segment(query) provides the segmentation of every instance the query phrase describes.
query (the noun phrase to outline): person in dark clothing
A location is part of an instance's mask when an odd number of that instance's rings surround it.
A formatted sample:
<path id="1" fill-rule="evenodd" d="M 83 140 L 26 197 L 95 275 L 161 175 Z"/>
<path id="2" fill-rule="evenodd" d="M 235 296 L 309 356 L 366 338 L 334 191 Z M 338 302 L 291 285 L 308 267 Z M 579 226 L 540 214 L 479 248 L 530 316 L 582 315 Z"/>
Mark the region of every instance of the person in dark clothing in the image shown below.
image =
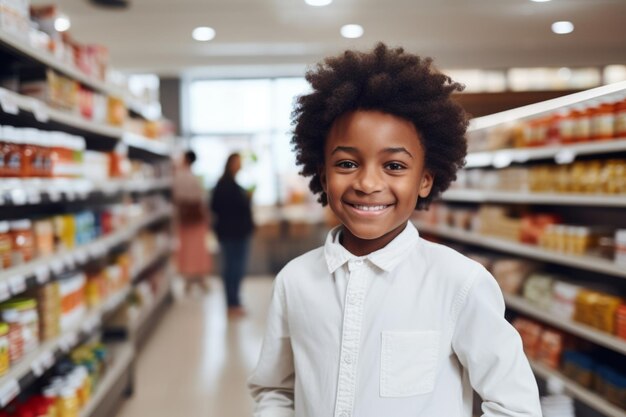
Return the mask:
<path id="1" fill-rule="evenodd" d="M 242 316 L 246 313 L 240 302 L 239 292 L 241 282 L 245 274 L 251 237 L 254 227 L 251 206 L 251 194 L 236 183 L 235 176 L 241 167 L 241 156 L 237 153 L 233 153 L 228 157 L 223 174 L 214 189 L 211 204 L 211 209 L 215 215 L 214 229 L 218 238 L 223 256 L 222 261 L 222 277 L 224 282 L 229 316 Z"/>

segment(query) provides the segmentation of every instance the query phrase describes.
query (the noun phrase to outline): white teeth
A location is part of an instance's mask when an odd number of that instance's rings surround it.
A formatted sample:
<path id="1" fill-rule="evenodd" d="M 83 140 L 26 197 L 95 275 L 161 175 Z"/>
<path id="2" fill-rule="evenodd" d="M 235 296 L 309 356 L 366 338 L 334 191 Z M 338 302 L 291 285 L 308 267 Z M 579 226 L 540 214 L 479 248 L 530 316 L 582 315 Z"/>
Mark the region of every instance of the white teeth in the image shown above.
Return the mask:
<path id="1" fill-rule="evenodd" d="M 368 211 L 379 211 L 384 209 L 388 206 L 383 205 L 373 206 L 358 205 L 354 205 L 355 208 L 359 210 Z"/>

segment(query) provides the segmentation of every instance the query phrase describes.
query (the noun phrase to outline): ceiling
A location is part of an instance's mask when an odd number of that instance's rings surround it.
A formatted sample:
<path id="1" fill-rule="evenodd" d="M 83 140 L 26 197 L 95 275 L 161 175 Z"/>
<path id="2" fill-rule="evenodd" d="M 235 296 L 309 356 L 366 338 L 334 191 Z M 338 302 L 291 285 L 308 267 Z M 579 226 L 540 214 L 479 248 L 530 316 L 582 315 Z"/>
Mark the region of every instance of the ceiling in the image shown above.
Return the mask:
<path id="1" fill-rule="evenodd" d="M 132 7 L 121 12 L 94 6 L 87 0 L 58 0 L 60 7 L 72 20 L 72 34 L 78 41 L 99 43 L 109 47 L 113 67 L 129 72 L 153 72 L 164 75 L 199 74 L 207 76 L 249 76 L 301 74 L 306 65 L 314 64 L 324 56 L 354 47 L 369 49 L 378 41 L 405 48 L 421 55 L 432 56 L 439 67 L 448 69 L 465 68 L 497 69 L 518 66 L 593 66 L 626 63 L 626 0 L 553 0 L 544 4 L 523 0 L 335 0 L 331 5 L 319 8 L 306 5 L 303 0 L 130 0 Z M 218 33 L 213 41 L 202 43 L 192 40 L 191 32 L 195 26 L 212 26 Z M 348 23 L 359 23 L 365 28 L 365 35 L 357 40 L 343 39 L 339 34 L 340 27 Z M 550 31 L 551 22 L 570 19 L 577 29 L 569 35 L 555 35 Z"/>

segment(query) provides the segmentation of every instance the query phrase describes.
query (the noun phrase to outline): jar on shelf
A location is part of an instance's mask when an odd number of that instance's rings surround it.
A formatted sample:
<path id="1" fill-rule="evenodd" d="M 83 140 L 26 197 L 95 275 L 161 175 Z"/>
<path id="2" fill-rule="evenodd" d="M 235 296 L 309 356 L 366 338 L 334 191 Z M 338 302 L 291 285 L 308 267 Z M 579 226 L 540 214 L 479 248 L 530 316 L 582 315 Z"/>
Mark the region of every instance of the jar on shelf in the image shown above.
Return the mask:
<path id="1" fill-rule="evenodd" d="M 10 363 L 13 364 L 19 361 L 24 356 L 24 348 L 23 327 L 21 323 L 19 313 L 13 309 L 4 310 L 0 307 L 0 319 L 8 325 L 8 332 L 7 336 L 8 340 L 8 350 Z"/>
<path id="2" fill-rule="evenodd" d="M 595 140 L 609 140 L 615 138 L 615 122 L 614 103 L 606 101 L 608 102 L 603 102 L 596 108 L 591 121 L 591 137 Z"/>
<path id="3" fill-rule="evenodd" d="M 576 107 L 572 113 L 574 119 L 572 139 L 575 142 L 581 142 L 588 141 L 591 136 L 591 109 L 588 107 Z"/>
<path id="4" fill-rule="evenodd" d="M 626 97 L 615 104 L 615 117 L 614 121 L 615 125 L 614 130 L 615 137 L 620 138 L 626 138 Z"/>
<path id="5" fill-rule="evenodd" d="M 9 325 L 0 321 L 0 377 L 8 372 L 10 366 L 9 345 Z"/>
<path id="6" fill-rule="evenodd" d="M 21 129 L 9 126 L 5 126 L 4 131 L 4 138 L 3 151 L 2 153 L 4 157 L 4 177 L 20 177 L 22 173 L 23 157 L 23 152 L 22 148 L 23 140 L 23 135 Z"/>
<path id="7" fill-rule="evenodd" d="M 11 261 L 12 255 L 12 240 L 10 230 L 10 223 L 6 221 L 0 221 L 0 270 L 5 269 L 10 267 L 12 263 Z"/>
<path id="8" fill-rule="evenodd" d="M 12 244 L 12 265 L 19 265 L 31 261 L 34 257 L 34 234 L 32 228 L 31 220 L 25 219 L 23 220 L 10 221 L 10 225 Z"/>
<path id="9" fill-rule="evenodd" d="M 35 350 L 39 344 L 39 322 L 37 310 L 37 304 L 35 300 L 31 298 L 15 298 L 0 304 L 0 310 L 2 313 L 2 318 L 7 322 L 16 322 L 21 325 L 23 348 L 23 354 L 27 354 Z"/>

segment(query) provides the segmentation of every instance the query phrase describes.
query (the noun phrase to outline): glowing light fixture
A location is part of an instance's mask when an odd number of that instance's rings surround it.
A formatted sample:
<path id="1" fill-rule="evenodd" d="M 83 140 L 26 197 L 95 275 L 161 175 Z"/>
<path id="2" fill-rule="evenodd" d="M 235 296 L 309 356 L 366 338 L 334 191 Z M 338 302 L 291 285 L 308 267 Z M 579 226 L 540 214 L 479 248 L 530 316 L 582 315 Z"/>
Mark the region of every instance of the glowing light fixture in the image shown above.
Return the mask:
<path id="1" fill-rule="evenodd" d="M 333 0 L 305 0 L 305 3 L 311 6 L 317 7 L 321 7 L 326 6 L 331 4 Z"/>
<path id="2" fill-rule="evenodd" d="M 539 3 L 544 2 L 548 2 L 552 0 L 531 0 L 533 2 L 537 2 Z"/>
<path id="3" fill-rule="evenodd" d="M 55 19 L 54 25 L 55 29 L 59 32 L 64 32 L 70 29 L 71 25 L 71 23 L 68 17 L 64 15 L 61 15 Z"/>
<path id="4" fill-rule="evenodd" d="M 364 34 L 364 30 L 362 26 L 355 24 L 347 24 L 349 25 L 344 25 L 341 29 L 341 35 L 346 38 L 352 39 L 359 38 Z"/>
<path id="5" fill-rule="evenodd" d="M 193 30 L 192 35 L 193 39 L 197 41 L 201 41 L 204 42 L 212 40 L 215 37 L 216 33 L 214 29 L 210 27 L 198 27 Z"/>
<path id="6" fill-rule="evenodd" d="M 558 21 L 553 23 L 551 27 L 553 32 L 556 34 L 568 34 L 573 32 L 574 30 L 574 26 L 572 22 L 568 21 Z"/>

